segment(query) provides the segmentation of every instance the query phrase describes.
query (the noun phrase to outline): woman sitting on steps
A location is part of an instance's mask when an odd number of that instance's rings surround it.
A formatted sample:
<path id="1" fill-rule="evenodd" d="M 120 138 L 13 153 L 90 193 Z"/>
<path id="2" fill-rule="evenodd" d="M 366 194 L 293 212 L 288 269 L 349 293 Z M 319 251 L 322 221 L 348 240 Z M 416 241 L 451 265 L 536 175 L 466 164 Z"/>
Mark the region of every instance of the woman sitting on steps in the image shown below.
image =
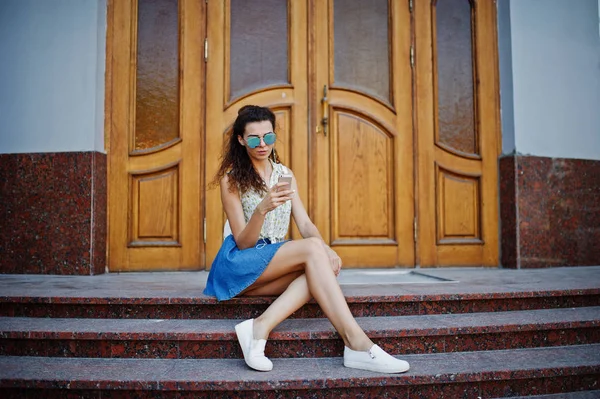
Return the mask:
<path id="1" fill-rule="evenodd" d="M 204 294 L 227 300 L 237 296 L 279 296 L 261 316 L 237 324 L 235 329 L 247 366 L 260 371 L 271 371 L 274 365 L 264 354 L 266 341 L 273 328 L 310 300 L 314 298 L 344 341 L 344 365 L 348 367 L 386 373 L 399 373 L 409 370 L 409 364 L 388 354 L 370 340 L 358 324 L 351 313 L 336 278 L 341 269 L 341 259 L 323 240 L 316 227 L 309 218 L 300 198 L 296 195 L 297 183 L 290 170 L 279 163 L 275 149 L 275 115 L 267 108 L 256 106 L 244 106 L 239 111 L 214 183 L 220 183 L 222 201 L 232 232 L 224 241 L 212 265 Z M 290 241 L 283 240 L 289 228 L 290 214 L 294 218 L 303 239 Z M 278 181 L 281 175 L 291 174 L 291 184 Z"/>

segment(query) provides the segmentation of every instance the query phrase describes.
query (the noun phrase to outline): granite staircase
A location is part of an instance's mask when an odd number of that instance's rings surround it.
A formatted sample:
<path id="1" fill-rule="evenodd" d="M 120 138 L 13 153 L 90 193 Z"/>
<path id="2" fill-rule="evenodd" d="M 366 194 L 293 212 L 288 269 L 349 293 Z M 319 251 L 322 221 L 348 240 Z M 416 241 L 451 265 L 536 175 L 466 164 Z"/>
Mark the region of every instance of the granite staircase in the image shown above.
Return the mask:
<path id="1" fill-rule="evenodd" d="M 387 351 L 411 362 L 411 371 L 400 375 L 386 375 L 343 368 L 342 361 L 343 343 L 314 302 L 306 305 L 272 332 L 266 351 L 274 363 L 274 371 L 264 374 L 245 367 L 232 327 L 240 320 L 260 314 L 273 298 L 242 298 L 220 303 L 199 294 L 203 285 L 201 273 L 108 275 L 88 277 L 0 275 L 0 398 L 264 398 L 295 397 L 368 398 L 499 398 L 503 397 L 580 398 L 600 397 L 600 267 L 520 271 L 479 269 L 427 270 L 439 282 L 408 284 L 388 278 L 382 283 L 342 285 L 351 309 L 369 336 Z"/>

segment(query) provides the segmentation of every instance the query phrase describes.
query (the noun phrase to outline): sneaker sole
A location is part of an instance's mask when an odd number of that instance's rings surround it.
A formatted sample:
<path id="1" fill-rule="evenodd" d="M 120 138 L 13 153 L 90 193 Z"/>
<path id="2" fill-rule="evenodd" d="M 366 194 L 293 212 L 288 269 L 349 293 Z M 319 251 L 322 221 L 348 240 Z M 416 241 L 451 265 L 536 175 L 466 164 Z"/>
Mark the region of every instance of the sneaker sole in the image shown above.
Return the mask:
<path id="1" fill-rule="evenodd" d="M 403 368 L 397 369 L 376 367 L 376 365 L 371 364 L 367 364 L 360 362 L 344 362 L 345 367 L 363 370 L 382 373 L 390 374 L 403 373 L 409 370 L 410 366 Z"/>

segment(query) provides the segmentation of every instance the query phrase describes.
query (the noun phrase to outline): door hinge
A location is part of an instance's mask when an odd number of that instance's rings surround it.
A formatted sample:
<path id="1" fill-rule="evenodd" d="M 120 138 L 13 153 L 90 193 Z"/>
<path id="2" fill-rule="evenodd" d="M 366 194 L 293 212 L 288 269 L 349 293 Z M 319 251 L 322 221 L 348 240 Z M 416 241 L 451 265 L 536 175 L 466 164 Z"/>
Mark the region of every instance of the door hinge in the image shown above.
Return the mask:
<path id="1" fill-rule="evenodd" d="M 206 63 L 208 59 L 208 40 L 209 39 L 205 38 L 204 45 L 204 59 Z"/>
<path id="2" fill-rule="evenodd" d="M 206 221 L 206 218 L 204 218 L 203 223 L 203 239 L 205 245 L 207 241 Z"/>
<path id="3" fill-rule="evenodd" d="M 410 61 L 411 67 L 414 67 L 414 47 L 415 46 L 411 45 L 410 50 Z"/>
<path id="4" fill-rule="evenodd" d="M 417 237 L 418 227 L 417 220 L 418 219 L 414 218 L 413 225 L 414 238 L 414 242 L 417 242 Z"/>
<path id="5" fill-rule="evenodd" d="M 412 14 L 413 8 L 413 0 L 409 0 L 409 10 Z"/>

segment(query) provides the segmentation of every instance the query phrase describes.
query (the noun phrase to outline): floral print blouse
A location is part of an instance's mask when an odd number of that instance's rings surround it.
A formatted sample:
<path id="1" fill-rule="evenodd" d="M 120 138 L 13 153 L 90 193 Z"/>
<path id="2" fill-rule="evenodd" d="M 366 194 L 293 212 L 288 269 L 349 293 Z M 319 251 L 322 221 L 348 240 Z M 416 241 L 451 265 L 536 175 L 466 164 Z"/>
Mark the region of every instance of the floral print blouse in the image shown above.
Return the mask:
<path id="1" fill-rule="evenodd" d="M 284 240 L 289 228 L 292 204 L 290 200 L 271 211 L 267 213 L 260 233 L 259 240 L 267 238 L 273 243 L 280 242 Z M 259 193 L 252 189 L 242 194 L 241 199 L 244 214 L 245 222 L 248 223 L 257 206 L 264 198 L 266 194 Z M 273 169 L 268 186 L 270 189 L 277 183 L 280 176 L 290 172 L 284 165 L 271 161 Z"/>

